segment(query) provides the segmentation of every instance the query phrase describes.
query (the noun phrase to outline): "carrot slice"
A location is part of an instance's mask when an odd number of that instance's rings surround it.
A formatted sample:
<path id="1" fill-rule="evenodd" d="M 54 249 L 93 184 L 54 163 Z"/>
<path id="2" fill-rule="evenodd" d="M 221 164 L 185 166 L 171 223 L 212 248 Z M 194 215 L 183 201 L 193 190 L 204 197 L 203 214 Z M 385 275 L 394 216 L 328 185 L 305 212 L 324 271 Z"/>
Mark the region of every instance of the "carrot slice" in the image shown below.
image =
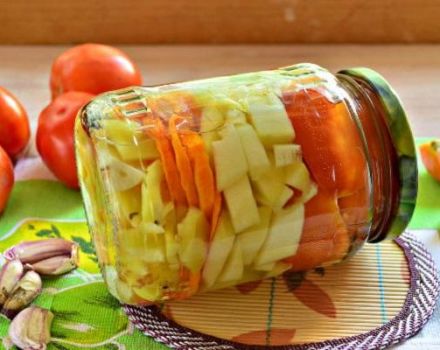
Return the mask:
<path id="1" fill-rule="evenodd" d="M 201 278 L 201 272 L 196 272 L 196 273 L 189 271 L 189 276 L 187 280 L 188 282 L 188 296 L 195 294 L 198 290 L 200 284 Z"/>
<path id="2" fill-rule="evenodd" d="M 199 199 L 200 208 L 208 219 L 212 218 L 212 215 L 216 192 L 214 175 L 210 165 L 209 157 L 204 146 L 203 139 L 196 133 L 191 131 L 187 131 L 181 134 L 182 143 L 187 149 L 194 171 L 195 181 Z"/>
<path id="3" fill-rule="evenodd" d="M 179 272 L 181 282 L 187 282 L 187 288 L 185 291 L 171 292 L 169 296 L 171 300 L 182 300 L 187 298 L 191 296 L 197 292 L 200 284 L 201 276 L 201 272 L 192 272 L 182 265 Z"/>
<path id="4" fill-rule="evenodd" d="M 171 140 L 175 155 L 176 162 L 178 170 L 180 174 L 181 184 L 185 192 L 187 201 L 189 205 L 194 207 L 198 207 L 198 198 L 196 188 L 194 181 L 194 177 L 193 172 L 189 158 L 186 150 L 182 144 L 179 135 L 176 124 L 184 118 L 174 115 L 169 119 L 169 129 L 171 136 Z"/>
<path id="5" fill-rule="evenodd" d="M 182 205 L 186 205 L 186 196 L 180 182 L 179 175 L 170 139 L 167 136 L 164 126 L 160 120 L 155 120 L 155 127 L 146 131 L 155 141 L 162 163 L 168 188 L 171 195 L 176 204 Z"/>
<path id="6" fill-rule="evenodd" d="M 210 237 L 209 238 L 211 242 L 213 238 L 215 231 L 217 227 L 222 208 L 222 197 L 221 193 L 217 192 L 215 196 L 215 198 L 212 212 L 211 225 Z"/>

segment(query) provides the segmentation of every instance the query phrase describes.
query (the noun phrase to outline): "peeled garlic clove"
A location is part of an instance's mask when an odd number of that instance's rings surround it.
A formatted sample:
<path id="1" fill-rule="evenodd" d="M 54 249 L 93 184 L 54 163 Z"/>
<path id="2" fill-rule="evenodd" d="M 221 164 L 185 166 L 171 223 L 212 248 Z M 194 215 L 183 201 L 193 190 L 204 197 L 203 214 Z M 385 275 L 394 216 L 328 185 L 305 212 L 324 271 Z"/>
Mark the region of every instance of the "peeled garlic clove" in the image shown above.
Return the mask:
<path id="1" fill-rule="evenodd" d="M 39 274 L 34 271 L 27 271 L 24 275 L 19 281 L 13 289 L 5 302 L 3 306 L 2 313 L 10 318 L 14 317 L 17 313 L 28 305 L 38 296 L 41 291 L 42 287 L 42 282 Z"/>
<path id="2" fill-rule="evenodd" d="M 0 305 L 3 305 L 18 282 L 23 275 L 24 269 L 22 263 L 17 259 L 13 259 L 15 260 L 8 261 L 3 265 L 0 271 Z"/>
<path id="3" fill-rule="evenodd" d="M 56 256 L 72 254 L 72 250 L 78 249 L 77 244 L 73 242 L 59 238 L 53 238 L 41 240 L 23 242 L 7 250 L 3 255 L 8 259 L 19 259 L 24 264 L 28 263 L 30 264 Z"/>
<path id="4" fill-rule="evenodd" d="M 54 314 L 48 310 L 33 306 L 21 311 L 12 321 L 9 327 L 9 337 L 14 345 L 21 349 L 38 350 L 42 350 L 46 349 L 46 345 L 50 342 L 50 330 Z"/>
<path id="5" fill-rule="evenodd" d="M 52 275 L 50 276 L 60 275 L 68 272 L 74 269 L 78 266 L 78 258 L 77 260 L 78 254 L 73 254 L 75 255 L 69 256 L 70 255 L 57 256 L 43 260 L 37 262 L 31 265 L 32 269 L 40 274 L 45 275 Z"/>

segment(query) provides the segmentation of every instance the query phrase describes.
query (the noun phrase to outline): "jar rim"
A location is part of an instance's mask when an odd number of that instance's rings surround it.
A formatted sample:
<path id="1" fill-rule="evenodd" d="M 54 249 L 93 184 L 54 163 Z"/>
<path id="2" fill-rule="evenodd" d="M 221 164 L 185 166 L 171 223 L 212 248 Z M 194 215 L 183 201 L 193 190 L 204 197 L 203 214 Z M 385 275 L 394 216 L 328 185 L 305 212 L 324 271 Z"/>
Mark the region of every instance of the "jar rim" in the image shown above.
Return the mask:
<path id="1" fill-rule="evenodd" d="M 400 194 L 397 212 L 391 223 L 387 232 L 382 234 L 388 238 L 394 238 L 400 235 L 406 228 L 413 214 L 415 207 L 417 195 L 418 175 L 415 143 L 406 113 L 400 99 L 395 91 L 385 79 L 382 75 L 371 69 L 362 67 L 340 70 L 337 74 L 348 76 L 367 85 L 380 101 L 386 125 L 392 140 L 392 143 L 397 155 L 399 180 L 400 180 Z"/>

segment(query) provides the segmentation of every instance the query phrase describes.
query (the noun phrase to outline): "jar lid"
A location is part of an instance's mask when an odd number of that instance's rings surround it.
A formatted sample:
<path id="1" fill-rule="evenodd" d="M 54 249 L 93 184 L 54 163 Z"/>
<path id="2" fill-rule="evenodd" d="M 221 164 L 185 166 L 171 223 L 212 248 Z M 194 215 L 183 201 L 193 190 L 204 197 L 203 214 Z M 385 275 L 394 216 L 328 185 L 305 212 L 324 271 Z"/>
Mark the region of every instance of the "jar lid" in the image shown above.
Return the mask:
<path id="1" fill-rule="evenodd" d="M 418 176 L 416 154 L 416 148 L 414 140 L 405 111 L 397 94 L 387 81 L 379 73 L 367 68 L 352 68 L 339 71 L 338 74 L 347 75 L 354 79 L 359 80 L 367 84 L 372 91 L 376 94 L 383 108 L 384 116 L 398 159 L 400 186 L 400 195 L 398 207 L 396 215 L 392 221 L 388 231 L 380 233 L 380 237 L 372 238 L 376 242 L 384 238 L 394 238 L 401 234 L 407 226 L 411 218 L 415 208 L 417 193 Z"/>

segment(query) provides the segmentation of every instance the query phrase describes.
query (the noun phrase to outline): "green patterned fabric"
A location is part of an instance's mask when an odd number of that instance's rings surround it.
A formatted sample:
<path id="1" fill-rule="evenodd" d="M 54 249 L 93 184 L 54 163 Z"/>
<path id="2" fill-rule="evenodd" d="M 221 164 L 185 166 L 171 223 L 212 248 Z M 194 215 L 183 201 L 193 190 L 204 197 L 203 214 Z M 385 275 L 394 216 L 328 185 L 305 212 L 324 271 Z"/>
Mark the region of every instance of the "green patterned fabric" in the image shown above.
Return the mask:
<path id="1" fill-rule="evenodd" d="M 60 278 L 47 278 L 43 280 L 43 291 L 33 304 L 52 310 L 55 316 L 51 330 L 53 341 L 49 344 L 48 349 L 78 349 L 82 348 L 105 349 L 141 349 L 156 350 L 169 348 L 141 334 L 130 325 L 117 300 L 108 293 L 100 275 L 96 259 L 85 221 L 80 194 L 68 189 L 58 182 L 43 180 L 18 181 L 14 187 L 11 199 L 7 209 L 0 221 L 0 252 L 21 241 L 53 237 L 61 237 L 75 241 L 80 245 L 80 268 Z M 0 335 L 2 339 L 6 336 L 10 321 L 4 317 L 0 317 Z M 0 344 L 2 350 L 5 346 Z"/>
<path id="2" fill-rule="evenodd" d="M 440 217 L 439 213 L 440 201 L 440 183 L 431 177 L 422 163 L 418 152 L 417 157 L 419 173 L 419 191 L 414 214 L 410 224 L 410 228 L 415 229 L 425 229 L 429 228 L 436 229 L 440 229 Z M 432 138 L 416 138 L 416 144 L 419 145 L 425 142 L 432 140 Z"/>
<path id="3" fill-rule="evenodd" d="M 44 290 L 34 303 L 51 310 L 55 316 L 51 331 L 53 340 L 47 349 L 78 349 L 83 348 L 106 349 L 145 349 L 152 350 L 168 348 L 141 334 L 130 325 L 118 302 L 108 293 L 100 275 L 85 221 L 81 200 L 79 193 L 68 189 L 59 183 L 47 180 L 30 180 L 16 182 L 8 208 L 0 220 L 0 252 L 21 241 L 53 237 L 63 237 L 77 242 L 81 246 L 80 261 L 80 268 L 62 277 L 44 279 Z M 440 228 L 440 218 L 438 214 L 438 206 L 435 202 L 436 198 L 440 198 L 440 184 L 431 179 L 420 163 L 420 189 L 415 213 L 410 228 Z M 0 337 L 5 338 L 10 320 L 0 316 Z M 424 142 L 420 138 L 417 143 Z"/>

